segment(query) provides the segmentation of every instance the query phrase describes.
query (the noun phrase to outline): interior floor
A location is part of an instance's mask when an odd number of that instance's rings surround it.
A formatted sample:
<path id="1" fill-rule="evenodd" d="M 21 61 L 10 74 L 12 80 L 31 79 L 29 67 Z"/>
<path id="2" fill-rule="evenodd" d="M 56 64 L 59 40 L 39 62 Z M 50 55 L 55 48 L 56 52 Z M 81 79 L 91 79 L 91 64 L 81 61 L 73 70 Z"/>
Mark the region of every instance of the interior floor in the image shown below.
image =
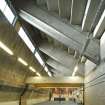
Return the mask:
<path id="1" fill-rule="evenodd" d="M 77 105 L 77 104 L 71 101 L 51 101 L 49 102 L 45 102 L 37 104 L 34 105 Z"/>

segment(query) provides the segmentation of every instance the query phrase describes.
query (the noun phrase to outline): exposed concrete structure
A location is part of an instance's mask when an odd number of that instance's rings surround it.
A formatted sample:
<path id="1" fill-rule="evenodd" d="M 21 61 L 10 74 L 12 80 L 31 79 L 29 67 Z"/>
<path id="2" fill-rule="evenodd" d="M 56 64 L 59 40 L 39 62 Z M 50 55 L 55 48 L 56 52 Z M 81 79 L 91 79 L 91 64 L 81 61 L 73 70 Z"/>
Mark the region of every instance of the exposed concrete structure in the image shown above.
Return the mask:
<path id="1" fill-rule="evenodd" d="M 58 0 L 59 14 L 60 16 L 65 18 L 70 19 L 71 10 L 71 6 L 72 0 Z M 65 9 L 65 7 L 66 7 L 66 8 Z"/>
<path id="2" fill-rule="evenodd" d="M 33 84 L 37 87 L 48 87 L 46 88 L 52 87 L 50 88 L 59 87 L 76 87 L 80 86 L 78 87 L 83 86 L 83 78 L 77 77 L 73 76 L 75 77 L 52 77 L 54 78 L 46 77 L 31 77 L 26 80 L 26 83 Z"/>
<path id="3" fill-rule="evenodd" d="M 55 69 L 57 69 L 58 72 L 64 74 L 62 75 L 67 76 L 72 75 L 73 72 L 70 68 L 66 67 L 58 62 L 53 60 L 54 59 L 48 59 L 47 62 L 48 65 Z"/>
<path id="4" fill-rule="evenodd" d="M 35 58 L 34 56 L 23 42 L 17 33 L 13 28 L 5 19 L 6 18 L 0 18 L 1 22 L 0 20 L 0 43 L 1 41 L 7 45 L 12 50 L 14 55 L 10 55 L 1 48 L 1 42 L 0 45 L 0 104 L 3 105 L 19 105 L 21 95 L 23 92 L 25 88 L 26 83 L 25 85 L 24 83 L 27 77 L 34 76 L 36 75 L 36 73 L 29 70 L 28 67 L 26 67 L 19 62 L 17 61 L 17 57 L 21 57 L 26 61 L 27 61 L 29 65 L 33 66 L 36 70 L 40 72 L 42 69 L 42 68 Z M 40 98 L 44 97 L 42 95 L 42 94 L 34 92 L 36 90 L 32 88 L 32 86 L 30 86 L 30 88 L 27 89 L 28 94 L 31 94 L 32 90 L 33 92 L 33 96 L 32 94 L 31 99 L 34 99 L 36 96 Z M 46 94 L 46 98 L 42 101 L 48 100 L 48 94 Z M 46 73 L 42 72 L 42 76 L 43 75 Z M 40 100 L 36 100 L 37 104 L 39 101 Z M 27 100 L 28 99 L 30 99 L 28 95 Z M 44 96 L 45 98 L 45 93 Z"/>
<path id="5" fill-rule="evenodd" d="M 47 7 L 49 11 L 53 11 L 58 12 L 58 0 L 52 0 L 54 1 L 50 0 L 47 0 Z"/>
<path id="6" fill-rule="evenodd" d="M 77 103 L 83 105 L 105 105 L 105 96 L 104 92 L 105 88 L 105 34 L 105 0 L 50 0 L 28 0 L 30 1 L 22 0 L 1 0 L 0 3 L 1 4 L 0 9 L 0 105 L 29 105 L 36 104 L 41 105 L 41 103 L 47 105 L 52 104 L 59 104 L 60 103 L 53 102 L 55 100 L 65 100 L 65 102 L 61 102 L 60 104 L 65 105 L 77 105 Z M 50 102 L 44 102 L 49 100 L 53 100 Z M 54 95 L 51 96 L 53 91 Z"/>
<path id="7" fill-rule="evenodd" d="M 95 17 L 97 21 L 95 21 L 95 26 L 99 20 L 101 13 L 100 15 L 101 11 L 98 12 L 100 13 L 97 13 L 99 9 L 103 11 L 104 10 L 99 8 L 105 8 L 103 6 L 105 5 L 101 5 L 104 3 L 104 0 L 103 1 L 97 0 L 97 2 L 94 0 L 88 0 L 86 8 L 84 15 L 83 21 L 82 24 L 82 30 L 85 31 L 90 31 L 92 26 L 91 27 L 93 20 L 94 22 Z M 98 15 L 97 17 L 95 16 Z M 95 27 L 94 25 L 93 27 Z M 91 18 L 90 19 L 90 17 L 91 17 Z"/>
<path id="8" fill-rule="evenodd" d="M 61 42 L 67 46 L 72 48 L 80 52 L 81 52 L 81 50 L 87 39 L 86 36 L 79 32 L 73 28 L 60 21 L 56 18 L 48 14 L 44 11 L 38 8 L 33 5 L 32 6 L 32 2 L 29 6 L 29 2 L 27 6 L 28 7 L 23 8 L 24 11 L 21 10 L 20 16 L 25 20 L 34 26 L 38 28 L 42 31 L 46 33 L 55 39 Z M 92 42 L 94 41 L 92 39 L 91 44 L 93 45 L 91 49 L 91 45 L 89 46 L 88 47 L 88 52 L 85 53 L 90 58 L 95 59 L 93 61 L 97 62 L 97 58 L 94 58 L 99 55 L 99 52 L 97 51 L 96 50 L 97 47 L 99 47 L 99 43 L 95 43 L 97 41 Z M 33 10 L 37 11 L 33 13 Z M 33 22 L 31 21 L 34 20 Z M 94 49 L 93 51 L 91 50 Z M 65 26 L 65 30 L 64 28 Z M 31 14 L 28 14 L 29 13 Z M 39 14 L 40 13 L 42 14 Z M 43 21 L 40 21 L 41 20 Z M 58 30 L 60 31 L 57 31 Z M 57 35 L 54 35 L 55 34 Z M 93 52 L 94 51 L 96 52 Z"/>
<path id="9" fill-rule="evenodd" d="M 42 52 L 43 52 L 52 58 L 59 62 L 63 65 L 69 68 L 70 69 L 71 67 L 71 71 L 73 69 L 76 63 L 76 61 L 73 56 L 70 55 L 65 51 L 58 48 L 56 48 L 49 44 L 45 43 L 46 44 L 42 43 L 43 44 L 39 46 L 41 47 L 39 47 Z"/>
<path id="10" fill-rule="evenodd" d="M 70 23 L 76 25 L 81 25 L 82 23 L 82 21 L 85 9 L 87 1 L 88 0 L 80 0 L 81 4 L 80 2 L 79 4 L 77 0 L 72 0 L 71 9 L 71 16 Z M 81 12 L 80 13 L 80 11 L 81 11 Z"/>
<path id="11" fill-rule="evenodd" d="M 96 27 L 94 31 L 94 35 L 93 33 L 94 37 L 99 38 L 101 37 L 104 31 L 105 25 L 105 9 Z"/>

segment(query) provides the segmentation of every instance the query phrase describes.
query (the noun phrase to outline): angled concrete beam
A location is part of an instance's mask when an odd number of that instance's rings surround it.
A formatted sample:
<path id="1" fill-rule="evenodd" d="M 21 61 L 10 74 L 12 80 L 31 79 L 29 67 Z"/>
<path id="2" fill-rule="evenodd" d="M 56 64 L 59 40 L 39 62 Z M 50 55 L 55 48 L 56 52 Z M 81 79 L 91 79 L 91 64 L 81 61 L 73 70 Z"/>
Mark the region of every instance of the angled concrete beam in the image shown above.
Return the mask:
<path id="1" fill-rule="evenodd" d="M 104 11 L 95 29 L 93 35 L 93 37 L 100 38 L 105 30 L 105 9 Z"/>
<path id="2" fill-rule="evenodd" d="M 74 77 L 52 77 L 54 78 L 50 77 L 29 77 L 26 81 L 26 83 L 35 85 L 37 87 L 78 87 L 83 86 L 83 78 L 81 77 L 76 77 L 78 76 Z"/>
<path id="3" fill-rule="evenodd" d="M 100 41 L 95 39 L 94 39 L 90 40 L 90 41 L 84 53 L 85 57 L 86 57 L 90 60 L 96 64 L 99 64 L 100 58 Z M 92 49 L 91 50 L 91 51 L 88 50 Z M 97 47 L 96 45 L 97 43 Z"/>
<path id="4" fill-rule="evenodd" d="M 84 78 L 85 67 L 84 63 L 79 63 L 78 65 L 78 69 L 76 73 L 76 75 L 83 76 Z"/>
<path id="5" fill-rule="evenodd" d="M 61 50 L 63 49 L 52 47 L 54 46 L 48 43 L 42 43 L 39 47 L 39 49 L 47 55 L 49 56 L 56 61 L 60 63 L 64 66 L 70 69 L 71 71 L 73 69 L 76 63 L 76 59 L 71 55 L 68 54 L 67 51 Z"/>
<path id="6" fill-rule="evenodd" d="M 50 14 L 37 7 L 33 4 L 27 3 L 29 4 L 25 4 L 22 8 L 19 15 L 26 21 L 35 27 L 44 32 L 53 38 L 57 40 L 70 48 L 72 48 L 80 52 L 81 52 L 82 49 L 87 39 L 87 37 L 80 32 L 75 29 L 71 26 L 64 23 L 55 17 L 50 15 Z M 94 42 L 92 42 L 95 46 L 91 47 L 89 45 L 88 50 L 88 52 L 86 52 L 87 56 L 89 56 L 90 59 L 92 57 L 93 61 L 94 62 L 96 63 L 97 61 L 96 56 L 99 56 L 99 51 L 97 53 L 96 46 L 97 48 L 98 50 L 99 48 L 99 47 L 98 43 Z M 95 53 L 91 51 L 94 50 L 95 52 Z M 91 56 L 91 52 L 92 54 L 93 56 Z"/>
<path id="7" fill-rule="evenodd" d="M 62 18 L 63 17 L 70 19 L 71 9 L 71 4 L 72 0 L 58 0 L 59 14 Z"/>
<path id="8" fill-rule="evenodd" d="M 42 31 L 49 35 L 53 38 L 56 39 L 61 42 L 66 44 L 66 45 L 71 47 L 72 48 L 79 50 L 82 48 L 82 44 L 80 43 L 82 42 L 83 43 L 85 43 L 86 40 L 84 36 L 83 35 L 83 39 L 85 40 L 81 40 L 78 34 L 78 38 L 77 36 L 76 38 L 73 32 L 73 34 L 71 34 L 71 37 L 75 37 L 76 40 L 77 38 L 78 40 L 78 41 L 71 39 L 69 34 L 70 34 L 70 32 L 68 33 L 67 31 L 68 35 L 69 36 L 67 36 L 60 32 L 56 30 L 57 29 L 52 27 L 54 26 L 55 28 L 55 26 L 59 28 L 61 31 L 61 28 L 63 32 L 64 28 L 64 27 L 61 27 L 66 24 L 59 24 L 60 20 L 59 22 L 56 21 L 56 22 L 53 22 L 52 19 L 53 21 L 52 16 L 50 21 L 49 19 L 49 15 L 48 17 L 46 13 L 45 15 L 46 19 L 45 18 L 43 21 L 39 21 L 41 20 L 34 17 L 26 12 L 22 10 L 21 10 L 20 14 L 21 18 L 22 18 L 28 22 Z M 65 27 L 65 31 L 67 29 L 69 32 L 70 30 L 69 26 L 68 29 Z M 37 13 L 38 12 L 38 14 L 42 11 L 39 11 L 33 13 Z M 53 24 L 52 25 L 51 27 L 48 23 L 49 21 L 49 23 Z M 41 16 L 40 16 L 41 18 L 45 16 Z M 46 21 L 47 18 L 48 21 L 48 22 Z M 56 24 L 56 23 L 59 23 L 57 25 Z M 38 8 L 34 9 L 37 10 L 37 9 Z M 46 22 L 43 22 L 45 20 Z M 35 15 L 38 16 L 37 14 Z M 71 31 L 72 33 L 72 28 Z M 41 14 L 43 14 L 42 12 Z M 51 20 L 52 22 L 50 22 Z M 80 42 L 80 40 L 82 41 Z"/>
<path id="9" fill-rule="evenodd" d="M 85 10 L 85 8 L 87 0 L 79 0 L 79 2 L 76 0 L 72 0 L 71 9 L 71 15 L 70 22 L 71 24 L 80 25 L 82 24 L 82 21 Z"/>
<path id="10" fill-rule="evenodd" d="M 49 70 L 55 74 L 59 74 L 60 72 L 59 71 L 54 69 L 55 68 L 52 68 Z"/>
<path id="11" fill-rule="evenodd" d="M 50 58 L 49 58 L 46 63 L 57 71 L 58 71 L 58 75 L 59 73 L 62 74 L 64 76 L 71 76 L 73 71 L 73 70 L 74 69 L 70 70 L 71 69 L 64 66 L 58 62 Z"/>
<path id="12" fill-rule="evenodd" d="M 51 44 L 46 43 L 42 43 L 39 48 L 40 48 L 41 51 L 50 57 L 52 58 L 48 59 L 47 64 L 56 70 L 61 71 L 64 76 L 68 76 L 72 75 L 73 72 L 76 65 L 77 61 L 74 57 L 70 55 L 65 51 L 61 49 L 53 47 Z M 83 64 L 79 64 L 78 67 L 78 75 L 79 73 L 82 77 L 84 74 L 84 65 Z"/>
<path id="13" fill-rule="evenodd" d="M 57 19 L 57 18 L 49 14 L 45 11 L 37 7 L 33 4 L 28 4 L 22 9 L 21 10 L 19 15 L 21 16 L 21 17 L 32 25 L 36 27 L 42 31 L 46 33 L 55 39 L 58 39 L 56 40 L 60 39 L 59 41 L 63 43 L 67 42 L 66 43 L 66 45 L 69 46 L 73 47 L 73 48 L 78 50 L 82 48 L 81 46 L 85 43 L 86 39 L 86 35 L 85 37 L 81 32 L 79 32 L 70 26 Z"/>
<path id="14" fill-rule="evenodd" d="M 91 29 L 90 30 L 91 26 L 91 25 L 94 19 L 97 12 L 98 7 L 99 9 L 99 5 L 101 1 L 102 0 L 88 0 L 85 12 L 82 24 L 82 30 L 85 31 L 90 31 Z"/>
<path id="15" fill-rule="evenodd" d="M 96 64 L 95 64 L 89 60 L 87 60 L 85 64 L 85 75 L 88 75 L 93 69 L 94 71 L 94 69 L 96 66 Z"/>
<path id="16" fill-rule="evenodd" d="M 68 68 L 64 66 L 58 62 L 57 62 L 54 60 L 50 58 L 49 58 L 47 62 L 47 64 L 53 68 L 54 70 L 55 72 L 56 70 L 56 75 L 60 75 L 59 74 L 63 76 L 71 76 L 73 72 L 76 65 L 73 67 L 71 68 L 73 69 L 69 68 Z M 84 76 L 84 63 L 80 63 L 79 65 L 78 63 L 78 69 L 77 74 L 81 76 Z"/>

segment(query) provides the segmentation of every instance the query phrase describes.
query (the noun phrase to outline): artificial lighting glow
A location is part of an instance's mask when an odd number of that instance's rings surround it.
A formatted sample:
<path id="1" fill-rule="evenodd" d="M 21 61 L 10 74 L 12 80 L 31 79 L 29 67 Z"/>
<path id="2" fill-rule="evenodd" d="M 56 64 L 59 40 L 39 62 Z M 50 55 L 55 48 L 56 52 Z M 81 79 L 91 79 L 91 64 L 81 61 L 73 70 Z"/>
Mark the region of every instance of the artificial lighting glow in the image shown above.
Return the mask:
<path id="1" fill-rule="evenodd" d="M 8 53 L 8 54 L 13 55 L 13 52 L 5 45 L 0 41 L 0 48 L 1 48 Z"/>
<path id="2" fill-rule="evenodd" d="M 38 76 L 42 76 L 37 72 L 36 75 Z"/>
<path id="3" fill-rule="evenodd" d="M 36 70 L 34 68 L 30 66 L 29 69 L 34 72 L 36 72 Z"/>
<path id="4" fill-rule="evenodd" d="M 45 65 L 45 68 L 44 68 L 47 73 L 48 71 L 48 69 Z"/>
<path id="5" fill-rule="evenodd" d="M 0 0 L 0 9 L 3 13 L 4 11 L 4 10 L 7 4 L 5 0 Z"/>
<path id="6" fill-rule="evenodd" d="M 78 66 L 75 66 L 72 76 L 76 76 L 75 75 L 78 69 Z"/>
<path id="7" fill-rule="evenodd" d="M 51 78 L 52 76 L 52 75 L 49 71 L 48 74 Z"/>
<path id="8" fill-rule="evenodd" d="M 19 56 L 18 60 L 19 62 L 26 66 L 29 64 L 21 58 Z"/>
<path id="9" fill-rule="evenodd" d="M 35 49 L 34 45 L 32 43 L 29 38 L 26 34 L 23 28 L 22 27 L 20 28 L 18 33 L 21 38 L 25 43 L 27 46 L 32 52 L 33 54 L 35 50 Z"/>
<path id="10" fill-rule="evenodd" d="M 12 24 L 13 21 L 15 17 L 13 13 L 9 7 L 7 4 L 3 12 L 6 17 L 11 24 Z"/>
<path id="11" fill-rule="evenodd" d="M 38 52 L 37 53 L 36 51 L 35 56 L 41 65 L 44 66 L 44 62 Z"/>

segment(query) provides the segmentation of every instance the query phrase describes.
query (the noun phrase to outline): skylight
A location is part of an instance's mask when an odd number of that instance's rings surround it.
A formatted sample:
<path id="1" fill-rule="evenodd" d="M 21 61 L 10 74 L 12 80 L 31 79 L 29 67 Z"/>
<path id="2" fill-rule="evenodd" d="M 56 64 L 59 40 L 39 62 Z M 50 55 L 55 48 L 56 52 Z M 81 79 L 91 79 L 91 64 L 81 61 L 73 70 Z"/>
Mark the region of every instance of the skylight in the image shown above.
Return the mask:
<path id="1" fill-rule="evenodd" d="M 44 68 L 47 73 L 48 71 L 48 69 L 45 65 L 45 68 Z"/>
<path id="2" fill-rule="evenodd" d="M 7 4 L 6 6 L 3 13 L 4 13 L 4 14 L 10 23 L 12 24 L 15 17 L 13 13 Z"/>
<path id="3" fill-rule="evenodd" d="M 4 10 L 7 4 L 5 0 L 0 0 L 0 9 L 3 13 L 4 11 Z"/>
<path id="4" fill-rule="evenodd" d="M 44 66 L 44 62 L 38 52 L 36 52 L 35 55 L 36 58 L 42 66 Z"/>
<path id="5" fill-rule="evenodd" d="M 21 27 L 18 33 L 21 38 L 25 43 L 27 46 L 32 52 L 33 54 L 35 50 L 35 49 L 34 45 L 32 43 L 29 38 L 26 34 L 22 27 Z"/>
<path id="6" fill-rule="evenodd" d="M 52 77 L 52 75 L 49 71 L 48 73 L 49 77 Z"/>

